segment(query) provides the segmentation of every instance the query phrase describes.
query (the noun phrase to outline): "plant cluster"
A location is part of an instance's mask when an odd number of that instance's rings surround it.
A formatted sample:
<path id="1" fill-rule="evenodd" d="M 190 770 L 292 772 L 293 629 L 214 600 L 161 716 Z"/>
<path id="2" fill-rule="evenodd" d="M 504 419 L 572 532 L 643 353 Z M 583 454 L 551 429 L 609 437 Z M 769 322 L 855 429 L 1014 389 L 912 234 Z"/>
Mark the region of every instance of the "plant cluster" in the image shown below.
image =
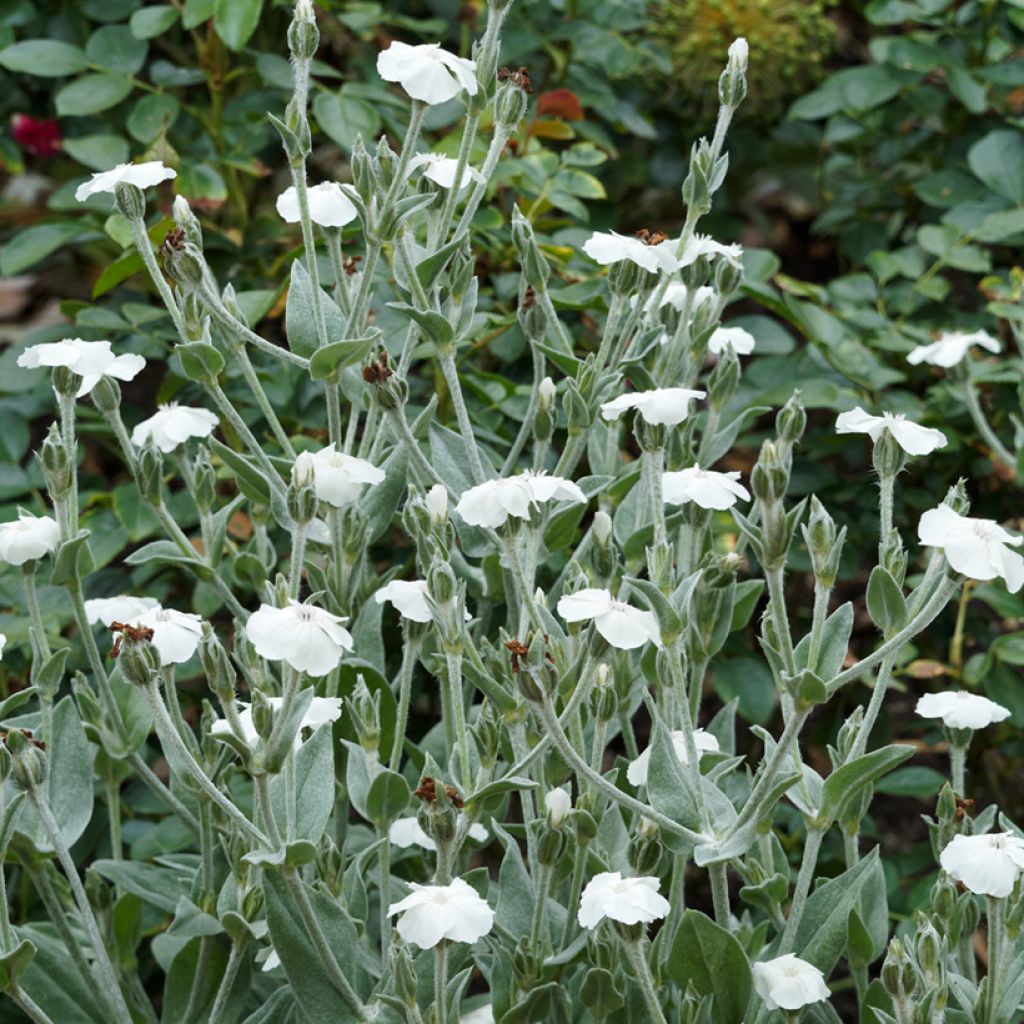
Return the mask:
<path id="1" fill-rule="evenodd" d="M 16 368 L 58 411 L 38 450 L 39 497 L 0 528 L 0 552 L 29 623 L 5 657 L 25 658 L 27 683 L 0 703 L 0 983 L 10 1009 L 36 1024 L 431 1022 L 832 1022 L 859 1017 L 880 1024 L 1013 1024 L 1024 1001 L 1024 834 L 996 805 L 974 806 L 967 757 L 974 733 L 1008 720 L 1011 709 L 968 690 L 923 693 L 916 710 L 945 737 L 950 769 L 927 828 L 936 874 L 918 915 L 891 935 L 885 843 L 868 846 L 874 789 L 918 752 L 913 744 L 873 742 L 908 651 L 971 581 L 1009 598 L 1024 586 L 1023 538 L 970 510 L 973 485 L 960 481 L 901 530 L 897 483 L 944 459 L 950 435 L 899 413 L 849 408 L 826 429 L 868 449 L 879 492 L 871 542 L 855 551 L 833 505 L 794 492 L 809 420 L 794 374 L 774 409 L 754 404 L 745 364 L 772 336 L 723 313 L 743 293 L 773 297 L 764 260 L 698 231 L 728 171 L 728 128 L 747 91 L 748 44 L 735 39 L 719 78 L 716 129 L 691 149 L 679 232 L 574 232 L 544 243 L 530 219 L 545 212 L 530 194 L 510 202 L 502 167 L 520 160 L 532 85 L 526 72 L 499 60 L 511 0 L 491 0 L 470 60 L 433 43 L 390 42 L 375 59 L 380 85 L 407 110 L 401 139 L 352 137 L 352 182 L 309 181 L 311 81 L 320 35 L 311 0 L 297 0 L 287 30 L 292 95 L 269 120 L 282 141 L 289 180 L 274 206 L 302 238 L 288 271 L 283 340 L 261 331 L 267 303 L 224 280 L 179 173 L 156 158 L 102 169 L 75 189 L 77 202 L 110 203 L 163 308 L 125 303 L 156 354 L 170 335 L 169 378 L 141 412 L 122 393 L 145 379 L 147 354 L 102 338 L 61 337 L 20 347 Z M 127 555 L 82 500 L 84 432 L 118 452 L 146 541 Z M 749 630 L 782 724 L 739 729 L 738 702 L 713 698 L 724 650 Z M 519 385 L 479 365 L 509 304 L 531 379 Z M 911 363 L 954 364 L 973 345 L 996 356 L 996 340 L 951 329 L 913 349 Z M 519 272 L 481 289 L 488 224 L 505 219 Z M 431 112 L 455 102 L 463 116 L 451 153 L 424 147 Z M 809 764 L 807 731 L 844 700 L 853 704 L 820 761 Z M 851 556 L 865 581 L 855 601 L 836 599 L 842 566 Z M 764 436 L 747 472 L 730 468 L 739 437 Z M 80 309 L 77 325 L 131 337 L 125 325 Z M 834 877 L 819 877 L 821 854 L 836 838 L 845 863 Z M 813 582 L 806 607 L 784 584 L 800 565 Z M 175 186 L 170 225 L 148 202 Z M 853 639 L 857 604 L 872 623 L 869 637 Z M 543 157 L 536 171 L 556 180 L 566 167 Z"/>

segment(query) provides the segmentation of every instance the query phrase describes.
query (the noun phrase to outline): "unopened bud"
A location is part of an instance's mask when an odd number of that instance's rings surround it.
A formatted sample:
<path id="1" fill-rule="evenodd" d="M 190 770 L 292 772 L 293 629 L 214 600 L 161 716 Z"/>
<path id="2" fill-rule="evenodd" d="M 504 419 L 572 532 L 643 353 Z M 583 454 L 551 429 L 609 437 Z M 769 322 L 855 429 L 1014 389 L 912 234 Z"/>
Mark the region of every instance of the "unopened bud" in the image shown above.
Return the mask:
<path id="1" fill-rule="evenodd" d="M 122 675 L 128 683 L 143 687 L 150 685 L 161 666 L 160 655 L 150 640 L 143 636 L 126 633 L 122 635 L 121 647 L 118 657 L 118 664 Z"/>
<path id="2" fill-rule="evenodd" d="M 160 505 L 162 501 L 163 462 L 161 453 L 150 436 L 138 455 L 137 462 L 137 480 L 140 492 L 145 500 L 154 505 Z"/>
<path id="3" fill-rule="evenodd" d="M 116 182 L 114 190 L 116 210 L 129 221 L 136 221 L 145 219 L 146 203 L 142 190 L 137 186 L 124 181 Z"/>
<path id="4" fill-rule="evenodd" d="M 172 215 L 177 227 L 184 232 L 186 239 L 198 248 L 202 248 L 203 240 L 202 229 L 200 223 L 192 211 L 187 199 L 181 195 L 177 195 L 172 204 Z"/>
<path id="5" fill-rule="evenodd" d="M 75 397 L 83 379 L 68 367 L 62 366 L 53 367 L 52 376 L 52 383 L 55 391 L 59 396 L 68 397 Z"/>
<path id="6" fill-rule="evenodd" d="M 112 413 L 120 407 L 121 401 L 121 392 L 117 381 L 111 377 L 105 375 L 100 377 L 90 393 L 90 397 L 95 407 L 102 413 Z"/>
<path id="7" fill-rule="evenodd" d="M 708 394 L 711 407 L 720 412 L 733 396 L 739 383 L 741 374 L 740 362 L 731 344 L 721 354 L 710 376 L 708 384 Z"/>
<path id="8" fill-rule="evenodd" d="M 572 801 L 571 796 L 565 788 L 553 788 L 545 796 L 545 804 L 547 824 L 550 829 L 560 829 L 566 820 L 572 809 Z"/>
<path id="9" fill-rule="evenodd" d="M 790 445 L 796 444 L 802 438 L 806 425 L 807 419 L 806 412 L 800 398 L 800 392 L 796 390 L 780 411 L 776 419 L 776 429 L 780 440 Z"/>
<path id="10" fill-rule="evenodd" d="M 193 472 L 193 493 L 198 509 L 204 513 L 209 513 L 216 503 L 217 491 L 216 473 L 210 460 L 209 452 L 205 445 L 200 445 L 194 465 Z"/>
<path id="11" fill-rule="evenodd" d="M 66 446 L 58 425 L 54 423 L 50 427 L 49 431 L 41 447 L 39 458 L 42 467 L 47 489 L 54 504 L 63 501 L 71 490 L 73 473 L 71 454 Z"/>
<path id="12" fill-rule="evenodd" d="M 319 41 L 319 33 L 316 25 L 313 4 L 308 0 L 297 0 L 293 19 L 289 26 L 287 36 L 289 49 L 294 59 L 299 60 L 310 60 L 315 55 Z"/>
<path id="13" fill-rule="evenodd" d="M 6 747 L 10 754 L 10 775 L 16 787 L 22 790 L 31 790 L 45 781 L 47 770 L 47 762 L 44 754 L 31 738 L 18 729 L 11 729 L 6 735 Z"/>

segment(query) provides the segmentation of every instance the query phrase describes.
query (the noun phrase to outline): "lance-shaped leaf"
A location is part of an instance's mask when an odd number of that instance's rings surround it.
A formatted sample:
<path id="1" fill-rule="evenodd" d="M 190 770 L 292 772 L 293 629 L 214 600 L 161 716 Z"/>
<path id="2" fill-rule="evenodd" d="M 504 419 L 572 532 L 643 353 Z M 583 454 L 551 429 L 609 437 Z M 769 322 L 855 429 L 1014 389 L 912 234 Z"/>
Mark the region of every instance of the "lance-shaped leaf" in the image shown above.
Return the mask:
<path id="1" fill-rule="evenodd" d="M 665 970 L 682 992 L 691 987 L 700 996 L 711 995 L 713 1002 L 712 1019 L 718 1024 L 743 1024 L 752 992 L 752 971 L 743 947 L 733 935 L 699 911 L 689 909 L 683 914 L 665 965 Z"/>
<path id="2" fill-rule="evenodd" d="M 862 787 L 873 782 L 913 755 L 916 749 L 912 746 L 892 744 L 861 756 L 835 769 L 824 781 L 817 815 L 818 823 L 823 829 L 836 820 L 845 802 Z"/>
<path id="3" fill-rule="evenodd" d="M 867 609 L 872 620 L 886 637 L 904 627 L 907 620 L 907 605 L 901 589 L 891 574 L 883 566 L 876 566 L 871 572 L 866 593 L 866 601 Z"/>

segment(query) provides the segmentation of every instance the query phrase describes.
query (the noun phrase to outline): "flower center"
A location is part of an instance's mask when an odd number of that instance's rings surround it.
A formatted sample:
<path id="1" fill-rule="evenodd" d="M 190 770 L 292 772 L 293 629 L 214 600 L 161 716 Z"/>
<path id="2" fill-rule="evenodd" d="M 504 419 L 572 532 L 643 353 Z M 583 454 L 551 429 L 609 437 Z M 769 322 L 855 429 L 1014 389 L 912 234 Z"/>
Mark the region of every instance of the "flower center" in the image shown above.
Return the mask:
<path id="1" fill-rule="evenodd" d="M 306 622 L 312 621 L 315 616 L 315 610 L 308 606 L 303 605 L 298 607 L 296 610 L 296 616 L 298 620 Z"/>
<path id="2" fill-rule="evenodd" d="M 985 541 L 992 541 L 997 539 L 997 523 L 987 520 L 974 520 L 971 525 L 973 530 L 978 537 Z"/>

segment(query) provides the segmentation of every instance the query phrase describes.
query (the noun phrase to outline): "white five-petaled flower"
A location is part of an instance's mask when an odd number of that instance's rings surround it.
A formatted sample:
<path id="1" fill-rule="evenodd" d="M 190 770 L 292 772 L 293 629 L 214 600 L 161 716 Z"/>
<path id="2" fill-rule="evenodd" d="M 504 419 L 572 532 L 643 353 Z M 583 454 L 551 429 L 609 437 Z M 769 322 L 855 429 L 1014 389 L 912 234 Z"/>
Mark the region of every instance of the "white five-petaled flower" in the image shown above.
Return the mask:
<path id="1" fill-rule="evenodd" d="M 985 697 L 964 691 L 947 691 L 947 692 L 927 694 L 918 699 L 915 710 L 917 714 L 925 718 L 939 718 L 948 728 L 957 729 L 978 730 L 996 722 L 1001 722 L 1010 716 L 1010 710 Z"/>
<path id="2" fill-rule="evenodd" d="M 414 845 L 430 851 L 436 851 L 436 842 L 420 826 L 415 815 L 396 819 L 389 827 L 388 837 L 390 842 L 397 847 L 405 849 Z M 478 842 L 486 842 L 489 837 L 487 830 L 482 824 L 475 822 L 467 829 L 467 835 L 472 839 Z"/>
<path id="3" fill-rule="evenodd" d="M 737 355 L 747 355 L 754 351 L 756 344 L 756 340 L 752 334 L 743 328 L 737 327 L 717 327 L 708 341 L 708 349 L 713 354 L 720 354 L 730 345 Z"/>
<path id="4" fill-rule="evenodd" d="M 949 368 L 961 362 L 972 345 L 978 345 L 995 354 L 999 353 L 1001 349 L 1000 342 L 983 329 L 970 332 L 953 331 L 941 334 L 937 341 L 929 344 L 916 346 L 907 356 L 907 361 L 913 365 L 925 363 L 945 368 Z"/>
<path id="5" fill-rule="evenodd" d="M 85 601 L 85 609 L 88 622 L 95 625 L 101 623 L 106 627 L 115 621 L 134 623 L 137 618 L 160 606 L 155 598 L 120 595 L 111 598 L 98 598 Z"/>
<path id="6" fill-rule="evenodd" d="M 353 637 L 342 625 L 344 619 L 315 606 L 292 600 L 283 608 L 265 604 L 249 617 L 245 629 L 246 635 L 259 655 L 272 661 L 283 661 L 298 671 L 317 677 L 325 675 L 340 663 L 344 652 L 353 650 Z"/>
<path id="7" fill-rule="evenodd" d="M 401 616 L 415 622 L 426 623 L 431 621 L 432 617 L 427 599 L 428 585 L 426 581 L 420 580 L 413 581 L 393 580 L 375 592 L 374 597 L 378 604 L 389 602 L 396 608 Z M 468 622 L 472 617 L 467 610 L 464 614 Z"/>
<path id="8" fill-rule="evenodd" d="M 684 267 L 691 265 L 701 256 L 705 256 L 711 259 L 717 257 L 723 258 L 737 268 L 742 265 L 742 247 L 736 244 L 727 245 L 718 242 L 710 236 L 695 234 L 689 238 L 684 247 L 678 266 Z M 673 251 L 677 246 L 679 242 L 673 241 Z"/>
<path id="9" fill-rule="evenodd" d="M 419 885 L 411 882 L 411 894 L 388 908 L 388 916 L 400 914 L 396 927 L 399 934 L 404 940 L 423 948 L 432 948 L 443 939 L 456 942 L 473 943 L 490 932 L 494 922 L 494 912 L 477 892 L 461 878 L 455 878 L 449 885 Z"/>
<path id="10" fill-rule="evenodd" d="M 637 786 L 646 784 L 652 748 L 648 747 L 637 758 L 630 762 L 627 768 L 627 779 L 632 785 Z M 718 739 L 700 727 L 693 731 L 694 744 L 699 756 L 706 752 L 716 752 L 720 749 Z M 672 744 L 675 755 L 682 764 L 688 764 L 688 758 L 684 733 L 680 731 L 672 731 L 671 736 Z"/>
<path id="11" fill-rule="evenodd" d="M 421 167 L 425 168 L 423 176 L 442 188 L 451 189 L 455 186 L 455 177 L 458 166 L 458 160 L 439 154 L 423 153 L 413 157 L 409 164 L 410 173 Z M 463 169 L 462 177 L 459 186 L 460 191 L 473 182 L 481 182 L 485 180 L 480 172 L 467 164 Z"/>
<path id="12" fill-rule="evenodd" d="M 766 1009 L 796 1010 L 808 1005 L 829 999 L 830 994 L 822 972 L 812 964 L 791 954 L 786 954 L 768 961 L 755 963 L 753 967 L 754 986 L 757 993 L 763 1000 Z"/>
<path id="13" fill-rule="evenodd" d="M 941 548 L 951 567 L 965 576 L 978 580 L 989 580 L 999 577 L 1003 578 L 1010 592 L 1014 593 L 1024 585 L 1024 558 L 1010 548 L 1024 544 L 1024 538 L 1010 534 L 993 520 L 965 517 L 958 514 L 948 505 L 943 504 L 922 514 L 918 529 L 919 540 L 925 546 Z"/>
<path id="14" fill-rule="evenodd" d="M 109 341 L 87 341 L 77 338 L 69 338 L 53 343 L 45 343 L 28 347 L 18 356 L 17 365 L 24 368 L 65 367 L 82 378 L 76 397 L 81 397 L 90 393 L 103 376 L 111 376 L 123 381 L 132 381 L 145 366 L 145 358 L 135 354 L 114 355 Z"/>
<path id="15" fill-rule="evenodd" d="M 924 427 L 906 419 L 904 415 L 885 412 L 880 416 L 870 415 L 858 406 L 852 410 L 839 415 L 836 422 L 836 432 L 840 434 L 861 433 L 869 435 L 875 443 L 883 432 L 887 429 L 899 446 L 909 455 L 926 455 L 947 444 L 946 435 L 937 429 Z"/>
<path id="16" fill-rule="evenodd" d="M 192 437 L 208 437 L 218 425 L 218 417 L 208 409 L 180 406 L 173 402 L 158 406 L 157 413 L 136 425 L 131 436 L 132 443 L 139 447 L 144 447 L 150 438 L 160 451 L 167 454 Z"/>
<path id="17" fill-rule="evenodd" d="M 307 188 L 307 194 L 310 220 L 323 227 L 342 227 L 354 220 L 357 216 L 357 209 L 339 184 L 335 182 L 325 182 Z M 287 223 L 298 223 L 301 217 L 297 191 L 294 186 L 290 186 L 276 198 L 276 210 Z"/>
<path id="18" fill-rule="evenodd" d="M 680 505 L 692 501 L 702 508 L 720 510 L 731 508 L 739 498 L 745 501 L 750 500 L 750 493 L 739 481 L 740 473 L 735 471 L 723 473 L 711 470 L 705 470 L 695 465 L 684 470 L 665 472 L 662 477 L 663 499 L 668 504 Z"/>
<path id="19" fill-rule="evenodd" d="M 577 918 L 580 926 L 592 930 L 605 918 L 629 925 L 641 923 L 646 924 L 665 917 L 670 909 L 669 901 L 659 893 L 660 883 L 659 878 L 651 876 L 624 877 L 617 871 L 597 873 L 587 884 L 582 893 Z"/>
<path id="20" fill-rule="evenodd" d="M 29 561 L 40 559 L 54 550 L 60 541 L 60 530 L 56 520 L 47 516 L 39 517 L 26 513 L 20 513 L 18 519 L 10 522 L 0 523 L 0 561 L 19 567 Z"/>
<path id="21" fill-rule="evenodd" d="M 189 660 L 197 649 L 202 636 L 202 618 L 198 615 L 165 608 L 157 605 L 135 618 L 132 624 L 152 629 L 153 634 L 151 642 L 159 655 L 163 665 L 180 664 Z"/>
<path id="22" fill-rule="evenodd" d="M 388 48 L 377 55 L 377 70 L 383 81 L 398 82 L 410 97 L 430 105 L 437 105 L 452 99 L 464 90 L 471 96 L 476 95 L 478 88 L 475 63 L 446 51 L 438 44 L 410 45 L 394 40 Z"/>
<path id="23" fill-rule="evenodd" d="M 105 192 L 113 193 L 117 184 L 124 183 L 145 189 L 177 177 L 176 171 L 167 167 L 160 161 L 149 161 L 138 164 L 127 163 L 118 165 L 108 171 L 93 174 L 90 180 L 78 186 L 75 193 L 76 200 L 82 202 L 94 194 Z"/>
<path id="24" fill-rule="evenodd" d="M 661 642 L 660 633 L 656 617 L 652 612 L 636 608 L 625 602 L 615 599 L 609 590 L 598 588 L 585 588 L 575 593 L 561 597 L 557 605 L 557 611 L 568 623 L 593 620 L 598 633 L 613 647 L 627 650 L 637 648 L 649 641 L 660 647 Z"/>
<path id="25" fill-rule="evenodd" d="M 332 723 L 340 718 L 342 713 L 342 699 L 334 697 L 313 697 L 308 708 L 303 716 L 294 741 L 294 750 L 301 746 L 301 733 L 305 728 L 315 732 L 324 725 Z M 238 717 L 243 739 L 250 748 L 255 748 L 259 741 L 259 735 L 253 722 L 251 704 L 244 702 L 238 702 Z M 212 735 L 221 735 L 234 734 L 227 719 L 218 719 L 212 724 L 211 731 Z M 267 697 L 266 701 L 272 711 L 279 712 L 283 704 L 283 697 Z"/>
<path id="26" fill-rule="evenodd" d="M 317 498 L 337 508 L 351 505 L 359 498 L 364 484 L 377 485 L 385 479 L 385 472 L 366 460 L 340 452 L 332 444 L 313 454 L 314 484 Z"/>
<path id="27" fill-rule="evenodd" d="M 652 244 L 639 237 L 623 235 L 613 231 L 611 232 L 596 232 L 583 244 L 583 251 L 596 262 L 602 265 L 609 265 L 627 260 L 652 273 L 671 272 L 679 268 L 680 263 L 675 254 L 676 243 L 668 239 Z"/>
<path id="28" fill-rule="evenodd" d="M 510 516 L 522 519 L 528 518 L 533 506 L 553 500 L 586 503 L 587 497 L 573 480 L 525 471 L 516 476 L 491 480 L 471 488 L 462 494 L 455 509 L 468 525 L 496 528 L 504 524 Z"/>
<path id="29" fill-rule="evenodd" d="M 975 894 L 1003 898 L 1010 894 L 1018 878 L 1024 871 L 1024 840 L 1010 832 L 968 836 L 958 834 L 941 852 L 940 863 L 944 871 Z"/>
<path id="30" fill-rule="evenodd" d="M 686 419 L 689 414 L 691 400 L 705 398 L 707 392 L 677 387 L 671 387 L 624 394 L 601 405 L 601 412 L 604 419 L 610 421 L 619 419 L 628 409 L 635 408 L 647 423 L 654 425 L 677 425 Z"/>

